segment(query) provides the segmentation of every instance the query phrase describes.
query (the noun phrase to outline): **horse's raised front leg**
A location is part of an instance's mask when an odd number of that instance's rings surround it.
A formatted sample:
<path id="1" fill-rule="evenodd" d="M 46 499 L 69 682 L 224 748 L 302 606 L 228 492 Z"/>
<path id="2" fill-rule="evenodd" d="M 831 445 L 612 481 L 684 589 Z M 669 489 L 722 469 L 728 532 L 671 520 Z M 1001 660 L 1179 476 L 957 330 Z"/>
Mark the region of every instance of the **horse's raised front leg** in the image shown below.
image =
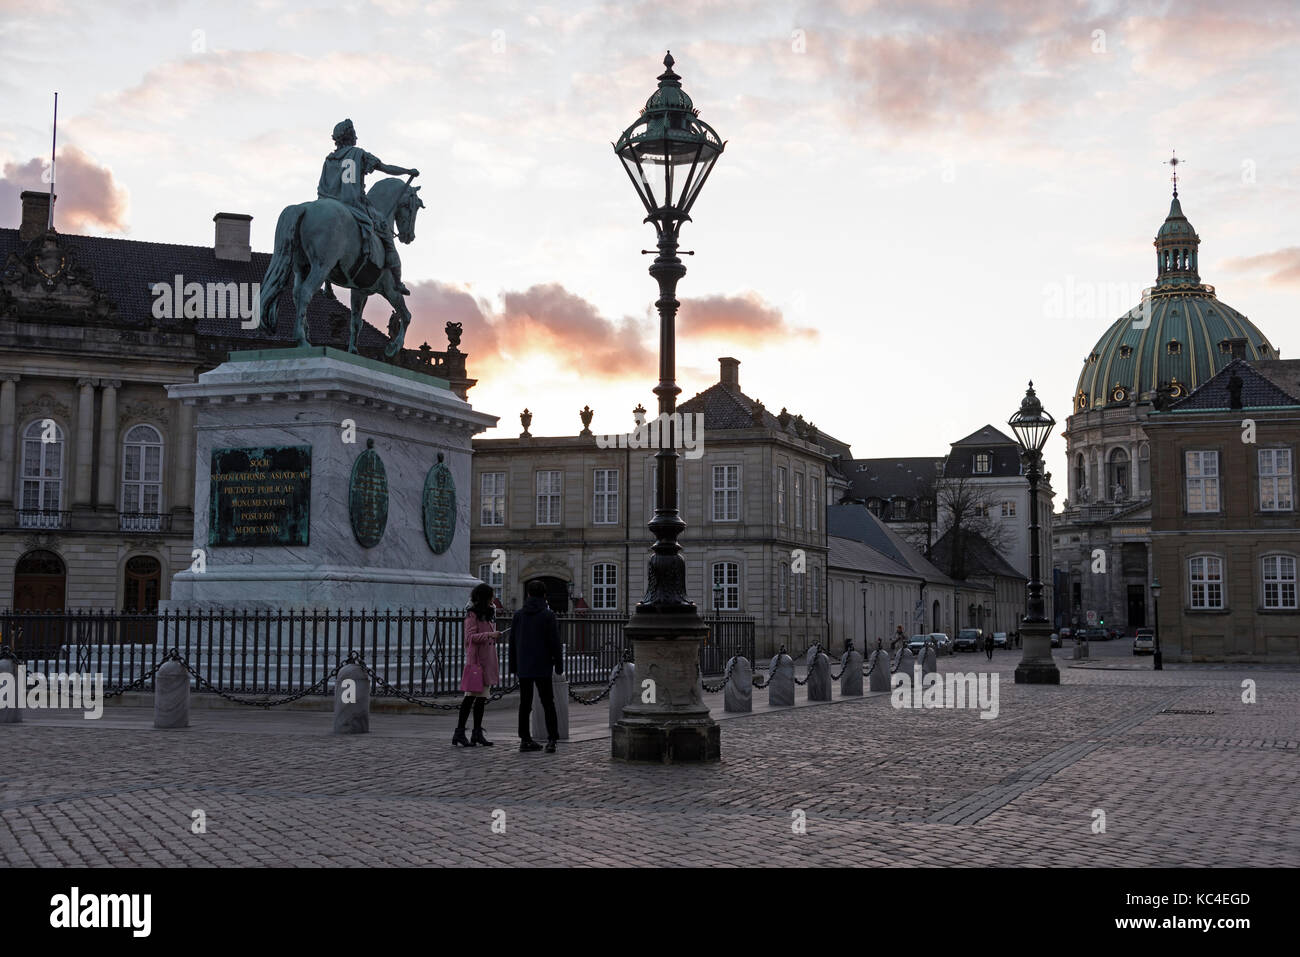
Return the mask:
<path id="1" fill-rule="evenodd" d="M 351 289 L 351 318 L 348 351 L 354 354 L 358 352 L 358 343 L 360 331 L 364 323 L 363 314 L 365 305 L 370 294 L 356 289 Z"/>

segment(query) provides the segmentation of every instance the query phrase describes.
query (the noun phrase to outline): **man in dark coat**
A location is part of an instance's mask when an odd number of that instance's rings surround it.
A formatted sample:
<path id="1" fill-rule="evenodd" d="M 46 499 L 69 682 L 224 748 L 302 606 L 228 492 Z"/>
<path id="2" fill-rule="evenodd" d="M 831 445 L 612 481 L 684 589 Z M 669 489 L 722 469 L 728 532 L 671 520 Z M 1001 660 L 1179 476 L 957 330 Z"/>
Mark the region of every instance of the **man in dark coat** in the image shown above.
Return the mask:
<path id="1" fill-rule="evenodd" d="M 553 696 L 551 673 L 563 675 L 563 663 L 556 616 L 546 604 L 544 583 L 536 579 L 527 584 L 525 605 L 514 615 L 510 633 L 510 667 L 520 681 L 520 703 L 519 722 L 520 752 L 539 751 L 543 747 L 531 738 L 530 721 L 535 688 L 542 704 L 548 736 L 545 752 L 554 754 L 558 737 L 558 722 Z"/>

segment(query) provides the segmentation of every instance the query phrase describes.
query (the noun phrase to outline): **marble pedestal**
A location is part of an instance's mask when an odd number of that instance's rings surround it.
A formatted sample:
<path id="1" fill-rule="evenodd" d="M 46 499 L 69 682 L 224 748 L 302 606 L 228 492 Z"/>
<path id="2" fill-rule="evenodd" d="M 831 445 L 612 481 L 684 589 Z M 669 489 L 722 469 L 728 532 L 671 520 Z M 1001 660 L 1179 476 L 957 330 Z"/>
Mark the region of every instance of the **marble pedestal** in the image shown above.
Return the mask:
<path id="1" fill-rule="evenodd" d="M 1047 622 L 1027 622 L 1022 622 L 1020 630 L 1023 646 L 1023 656 L 1014 673 L 1014 679 L 1016 684 L 1060 684 L 1060 673 L 1052 655 L 1050 641 L 1051 625 Z"/>
<path id="2" fill-rule="evenodd" d="M 477 579 L 469 574 L 472 436 L 495 425 L 497 418 L 477 411 L 450 391 L 443 380 L 325 347 L 308 347 L 232 353 L 230 360 L 191 383 L 168 386 L 169 396 L 195 408 L 194 548 L 203 558 L 173 577 L 170 600 L 162 603 L 162 609 L 404 609 L 463 608 Z M 212 479 L 213 449 L 289 447 L 310 447 L 309 525 L 306 544 L 219 544 L 209 535 L 214 519 Z M 366 548 L 354 533 L 349 505 L 353 466 L 368 446 L 381 458 L 388 485 L 387 521 L 379 540 Z M 425 481 L 441 455 L 454 483 L 454 529 L 449 546 L 437 555 L 426 538 L 423 514 Z"/>

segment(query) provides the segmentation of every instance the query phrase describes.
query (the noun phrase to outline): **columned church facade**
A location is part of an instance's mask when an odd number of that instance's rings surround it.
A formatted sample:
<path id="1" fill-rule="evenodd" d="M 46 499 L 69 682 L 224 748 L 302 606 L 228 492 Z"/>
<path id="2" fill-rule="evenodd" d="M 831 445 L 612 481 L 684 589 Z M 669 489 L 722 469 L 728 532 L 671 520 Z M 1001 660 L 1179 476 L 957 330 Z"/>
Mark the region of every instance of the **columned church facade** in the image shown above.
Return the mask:
<path id="1" fill-rule="evenodd" d="M 1068 493 L 1052 533 L 1057 627 L 1086 626 L 1090 619 L 1127 634 L 1152 623 L 1151 450 L 1145 427 L 1149 415 L 1189 395 L 1235 359 L 1258 360 L 1278 359 L 1278 350 L 1248 318 L 1219 299 L 1213 286 L 1201 283 L 1198 264 L 1200 239 L 1182 211 L 1176 188 L 1168 216 L 1156 234 L 1157 282 L 1144 291 L 1141 302 L 1109 327 L 1085 358 L 1066 423 Z"/>

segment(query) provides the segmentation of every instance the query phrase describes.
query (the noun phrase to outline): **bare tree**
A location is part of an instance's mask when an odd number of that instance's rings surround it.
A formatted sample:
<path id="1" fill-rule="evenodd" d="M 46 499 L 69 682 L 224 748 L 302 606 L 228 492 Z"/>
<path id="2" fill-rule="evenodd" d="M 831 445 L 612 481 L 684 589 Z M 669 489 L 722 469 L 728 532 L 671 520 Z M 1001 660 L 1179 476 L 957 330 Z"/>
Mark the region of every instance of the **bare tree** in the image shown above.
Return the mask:
<path id="1" fill-rule="evenodd" d="M 967 476 L 946 477 L 939 475 L 919 493 L 919 510 L 922 524 L 914 525 L 905 536 L 907 541 L 929 558 L 932 543 L 952 531 L 952 568 L 943 569 L 948 575 L 959 579 L 965 577 L 966 541 L 970 535 L 978 535 L 1001 554 L 1012 544 L 1008 526 L 1000 518 L 1001 501 L 994 489 Z"/>

